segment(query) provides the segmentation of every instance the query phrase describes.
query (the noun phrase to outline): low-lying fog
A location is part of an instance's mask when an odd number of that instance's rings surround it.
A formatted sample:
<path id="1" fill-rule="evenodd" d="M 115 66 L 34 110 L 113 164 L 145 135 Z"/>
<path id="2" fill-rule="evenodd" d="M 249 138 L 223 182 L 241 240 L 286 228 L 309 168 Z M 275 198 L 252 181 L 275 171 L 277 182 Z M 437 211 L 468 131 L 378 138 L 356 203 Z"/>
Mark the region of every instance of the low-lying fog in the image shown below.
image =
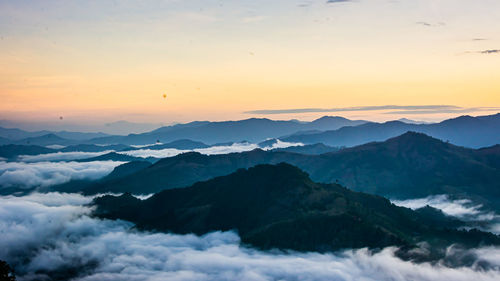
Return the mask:
<path id="1" fill-rule="evenodd" d="M 233 232 L 216 232 L 201 236 L 189 235 L 157 234 L 135 231 L 132 224 L 122 221 L 102 220 L 90 217 L 92 207 L 88 206 L 93 198 L 75 194 L 50 193 L 46 194 L 35 193 L 20 197 L 6 196 L 0 197 L 0 259 L 8 261 L 16 270 L 19 280 L 43 280 L 51 276 L 62 276 L 75 273 L 73 280 L 500 280 L 500 248 L 481 248 L 468 251 L 477 261 L 473 267 L 450 268 L 438 263 L 433 264 L 425 263 L 420 264 L 399 260 L 394 254 L 395 248 L 387 248 L 377 253 L 373 253 L 365 249 L 344 251 L 332 254 L 264 252 L 241 246 L 238 235 Z M 478 265 L 485 262 L 491 263 L 492 268 L 486 270 Z M 454 248 L 449 248 L 449 256 L 455 253 Z"/>

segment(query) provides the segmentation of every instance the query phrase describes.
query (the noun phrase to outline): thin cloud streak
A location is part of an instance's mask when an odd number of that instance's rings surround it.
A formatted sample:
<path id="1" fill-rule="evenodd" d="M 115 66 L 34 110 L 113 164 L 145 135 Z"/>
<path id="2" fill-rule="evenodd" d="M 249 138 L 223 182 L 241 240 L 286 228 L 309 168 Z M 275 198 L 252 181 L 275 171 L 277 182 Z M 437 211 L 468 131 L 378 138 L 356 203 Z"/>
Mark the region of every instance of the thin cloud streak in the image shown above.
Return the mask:
<path id="1" fill-rule="evenodd" d="M 247 111 L 242 113 L 249 114 L 260 114 L 264 115 L 277 114 L 312 113 L 344 112 L 354 112 L 375 111 L 394 110 L 389 113 L 391 114 L 406 114 L 416 112 L 420 114 L 447 113 L 460 113 L 467 112 L 490 111 L 500 110 L 500 107 L 482 107 L 466 108 L 450 105 L 416 105 L 412 106 L 392 105 L 384 105 L 380 106 L 366 106 L 354 107 L 332 108 L 299 108 L 295 109 L 257 110 Z"/>

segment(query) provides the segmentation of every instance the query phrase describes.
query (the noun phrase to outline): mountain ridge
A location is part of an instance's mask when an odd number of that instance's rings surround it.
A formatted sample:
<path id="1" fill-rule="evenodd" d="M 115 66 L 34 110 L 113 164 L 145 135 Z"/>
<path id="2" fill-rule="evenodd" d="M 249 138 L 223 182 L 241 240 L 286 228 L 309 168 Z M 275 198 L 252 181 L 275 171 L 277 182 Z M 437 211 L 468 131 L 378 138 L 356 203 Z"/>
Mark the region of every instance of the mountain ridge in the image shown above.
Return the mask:
<path id="1" fill-rule="evenodd" d="M 126 193 L 120 197 L 106 196 L 93 200 L 97 207 L 95 215 L 110 219 L 122 219 L 134 222 L 139 229 L 185 234 L 192 233 L 199 235 L 214 231 L 237 230 L 243 242 L 262 249 L 274 249 L 305 251 L 333 251 L 345 248 L 381 248 L 389 246 L 412 247 L 425 240 L 442 250 L 452 243 L 462 243 L 467 246 L 500 244 L 500 237 L 490 234 L 479 232 L 456 231 L 451 228 L 459 222 L 453 219 L 435 220 L 429 219 L 429 211 L 434 216 L 434 211 L 430 210 L 420 213 L 394 205 L 383 197 L 351 191 L 337 184 L 321 184 L 313 182 L 305 172 L 289 164 L 280 163 L 276 165 L 259 165 L 246 169 L 240 169 L 231 174 L 196 183 L 189 187 L 162 191 L 145 200 L 139 200 Z"/>

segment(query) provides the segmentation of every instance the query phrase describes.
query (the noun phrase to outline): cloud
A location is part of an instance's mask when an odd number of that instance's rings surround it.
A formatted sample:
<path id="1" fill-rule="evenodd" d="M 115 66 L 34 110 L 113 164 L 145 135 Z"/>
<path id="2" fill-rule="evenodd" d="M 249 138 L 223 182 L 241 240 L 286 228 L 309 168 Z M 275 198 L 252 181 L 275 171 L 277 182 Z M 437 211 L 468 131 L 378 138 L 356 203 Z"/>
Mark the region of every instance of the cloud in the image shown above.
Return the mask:
<path id="1" fill-rule="evenodd" d="M 116 153 L 121 154 L 137 157 L 140 157 L 145 158 L 150 157 L 161 158 L 172 157 L 182 153 L 188 152 L 188 150 L 181 150 L 172 148 L 169 148 L 165 149 L 158 150 L 146 149 L 141 149 L 126 151 L 120 151 Z"/>
<path id="2" fill-rule="evenodd" d="M 34 163 L 12 162 L 0 162 L 0 188 L 17 187 L 26 189 L 40 187 L 47 187 L 53 185 L 65 183 L 71 180 L 77 180 L 88 179 L 93 180 L 101 178 L 108 174 L 117 166 L 126 162 L 110 161 L 94 161 L 85 163 L 75 162 L 40 162 Z"/>
<path id="3" fill-rule="evenodd" d="M 461 54 L 482 54 L 486 55 L 493 54 L 500 54 L 500 49 L 486 49 L 488 50 L 474 51 L 467 51 Z"/>
<path id="4" fill-rule="evenodd" d="M 249 17 L 245 17 L 241 19 L 241 22 L 246 23 L 251 23 L 260 22 L 266 19 L 266 17 L 262 16 L 247 16 Z"/>
<path id="5" fill-rule="evenodd" d="M 476 205 L 471 202 L 471 200 L 467 199 L 452 200 L 446 195 L 435 195 L 424 198 L 404 200 L 391 200 L 396 205 L 406 207 L 406 208 L 417 209 L 427 206 L 427 205 L 441 210 L 447 215 L 454 216 L 462 218 L 466 216 L 475 216 L 482 212 L 479 210 L 483 206 L 479 204 Z"/>
<path id="6" fill-rule="evenodd" d="M 193 150 L 202 154 L 211 155 L 234 153 L 249 151 L 259 148 L 260 147 L 256 144 L 248 143 L 233 143 L 232 145 L 226 146 L 214 146 L 206 148 L 197 149 Z"/>
<path id="7" fill-rule="evenodd" d="M 154 233 L 134 231 L 131 224 L 123 221 L 100 220 L 89 216 L 93 208 L 80 204 L 89 202 L 91 198 L 73 194 L 53 194 L 33 194 L 22 197 L 0 197 L 0 249 L 0 258 L 13 265 L 20 280 L 41 280 L 48 279 L 55 274 L 68 273 L 74 269 L 77 274 L 72 280 L 282 280 L 464 280 L 498 280 L 500 276 L 500 248 L 480 248 L 465 252 L 476 261 L 471 267 L 448 268 L 441 263 L 414 263 L 398 259 L 395 255 L 395 248 L 387 248 L 375 253 L 365 249 L 344 251 L 333 254 L 303 253 L 271 251 L 265 252 L 241 246 L 239 236 L 233 232 L 214 232 L 203 236 Z M 461 254 L 460 249 L 449 248 L 448 255 Z M 492 268 L 482 270 L 479 265 L 485 262 L 491 263 Z M 59 198 L 54 200 L 46 197 Z"/>
<path id="8" fill-rule="evenodd" d="M 434 208 L 439 209 L 449 216 L 453 216 L 465 221 L 480 222 L 487 222 L 489 223 L 485 230 L 498 234 L 500 234 L 500 216 L 499 216 L 493 212 L 484 210 L 483 205 L 474 203 L 468 199 L 451 199 L 446 195 L 435 195 L 429 197 L 405 200 L 390 200 L 396 205 L 413 209 L 418 209 L 426 206 L 430 206 Z M 481 228 L 483 227 L 479 226 L 477 227 Z"/>
<path id="9" fill-rule="evenodd" d="M 429 114 L 450 113 L 462 113 L 483 112 L 496 111 L 500 110 L 500 107 L 472 107 L 468 108 L 456 107 L 458 108 L 454 108 L 446 109 L 444 108 L 440 110 L 401 110 L 385 112 L 384 114 L 404 114 L 406 115 L 411 114 L 415 115 L 420 114 Z"/>
<path id="10" fill-rule="evenodd" d="M 282 141 L 280 139 L 276 139 L 275 141 L 271 146 L 261 147 L 264 150 L 271 150 L 275 149 L 291 147 L 298 146 L 304 146 L 304 144 L 299 142 L 295 143 Z"/>
<path id="11" fill-rule="evenodd" d="M 491 50 L 487 50 L 479 51 L 479 53 L 484 54 L 495 54 L 500 53 L 500 49 L 489 49 Z"/>
<path id="12" fill-rule="evenodd" d="M 35 155 L 21 155 L 18 157 L 19 161 L 26 162 L 31 162 L 54 161 L 65 161 L 83 159 L 95 157 L 109 153 L 115 151 L 111 150 L 99 152 L 62 152 L 50 153 Z"/>
<path id="13" fill-rule="evenodd" d="M 415 23 L 418 25 L 419 25 L 427 27 L 435 27 L 443 26 L 447 25 L 443 22 L 433 23 L 426 22 L 424 21 L 420 21 Z"/>
<path id="14" fill-rule="evenodd" d="M 416 105 L 412 106 L 390 105 L 384 105 L 380 106 L 366 106 L 352 107 L 330 108 L 305 108 L 289 109 L 267 110 L 259 110 L 247 111 L 243 113 L 250 114 L 282 114 L 305 113 L 316 113 L 339 112 L 354 112 L 373 111 L 396 110 L 391 112 L 391 114 L 399 113 L 406 114 L 414 112 L 439 113 L 464 112 L 491 111 L 500 110 L 498 107 L 482 107 L 466 108 L 450 105 Z"/>
<path id="15" fill-rule="evenodd" d="M 352 0 L 327 0 L 326 3 L 329 4 L 335 3 L 348 2 L 352 2 Z"/>
<path id="16" fill-rule="evenodd" d="M 259 148 L 266 150 L 277 148 L 286 148 L 284 147 L 303 145 L 302 143 L 293 143 L 285 142 L 278 140 L 270 146 L 266 147 L 260 147 L 256 144 L 244 142 L 245 143 L 234 143 L 230 145 L 212 146 L 207 148 L 203 148 L 190 150 L 182 150 L 170 148 L 158 150 L 145 149 L 141 149 L 126 151 L 120 151 L 116 153 L 145 158 L 150 157 L 161 158 L 172 157 L 178 155 L 182 153 L 191 152 L 196 152 L 207 155 L 214 155 L 223 154 L 244 152 L 253 150 Z"/>

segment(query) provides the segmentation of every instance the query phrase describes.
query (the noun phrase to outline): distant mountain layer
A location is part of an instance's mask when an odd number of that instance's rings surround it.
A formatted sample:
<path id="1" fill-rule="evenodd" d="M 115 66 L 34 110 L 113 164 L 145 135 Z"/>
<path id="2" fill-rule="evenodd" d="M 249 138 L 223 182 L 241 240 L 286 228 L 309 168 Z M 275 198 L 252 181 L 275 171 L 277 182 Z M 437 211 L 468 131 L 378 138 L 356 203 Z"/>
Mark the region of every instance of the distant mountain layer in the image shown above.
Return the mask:
<path id="1" fill-rule="evenodd" d="M 153 144 L 178 142 L 179 149 L 201 148 L 218 143 L 226 143 L 246 141 L 254 143 L 258 143 L 273 138 L 288 142 L 311 144 L 321 143 L 334 147 L 350 147 L 374 141 L 382 141 L 402 134 L 408 131 L 421 132 L 442 140 L 461 146 L 476 148 L 490 146 L 500 143 L 500 114 L 476 117 L 464 116 L 434 124 L 421 124 L 413 123 L 407 120 L 382 123 L 375 123 L 358 120 L 351 120 L 340 117 L 325 117 L 309 122 L 300 122 L 295 120 L 283 121 L 275 121 L 267 119 L 249 119 L 237 121 L 212 122 L 200 121 L 164 127 L 146 133 L 123 136 L 103 136 L 99 133 L 53 132 L 46 131 L 34 132 L 28 132 L 16 129 L 10 129 L 0 128 L 0 144 L 37 145 L 43 146 L 56 145 L 67 146 L 81 144 L 94 144 L 151 145 L 151 149 L 160 148 Z M 192 144 L 183 145 L 180 141 L 188 141 Z"/>
<path id="2" fill-rule="evenodd" d="M 163 143 L 173 141 L 179 139 L 188 139 L 203 142 L 209 144 L 229 142 L 236 142 L 244 140 L 252 142 L 259 142 L 269 138 L 274 138 L 295 133 L 299 131 L 312 130 L 317 130 L 321 131 L 330 130 L 334 130 L 346 126 L 354 126 L 366 123 L 366 121 L 355 120 L 351 120 L 340 117 L 325 117 L 309 122 L 301 122 L 293 120 L 289 121 L 275 121 L 267 119 L 249 119 L 237 121 L 211 122 L 206 121 L 181 124 L 160 128 L 148 133 L 138 134 L 133 134 L 126 136 L 117 136 L 98 138 L 92 140 L 93 143 L 103 144 L 110 143 L 133 144 L 152 144 L 158 141 Z"/>
<path id="3" fill-rule="evenodd" d="M 144 201 L 139 200 L 128 194 L 119 197 L 109 196 L 98 198 L 94 201 L 97 206 L 96 215 L 111 219 L 122 219 L 134 222 L 141 229 L 169 232 L 203 234 L 214 231 L 237 230 L 243 242 L 262 249 L 289 249 L 301 251 L 330 251 L 348 248 L 380 248 L 393 245 L 409 248 L 423 241 L 430 243 L 433 253 L 443 254 L 447 246 L 456 243 L 471 247 L 500 244 L 500 237 L 479 231 L 454 231 L 452 227 L 460 225 L 458 221 L 446 217 L 437 210 L 429 208 L 423 212 L 417 212 L 391 204 L 389 200 L 377 196 L 354 192 L 335 184 L 319 184 L 312 181 L 307 174 L 297 168 L 287 164 L 261 165 L 245 170 L 239 170 L 229 175 L 198 183 L 186 188 L 163 191 Z"/>
<path id="4" fill-rule="evenodd" d="M 338 182 L 353 190 L 397 198 L 415 198 L 438 194 L 477 196 L 477 200 L 498 208 L 500 204 L 500 150 L 498 146 L 476 150 L 455 146 L 419 133 L 407 133 L 380 143 L 372 143 L 335 152 L 318 155 L 309 155 L 280 151 L 268 151 L 256 150 L 248 152 L 209 156 L 196 153 L 186 153 L 173 157 L 162 159 L 149 167 L 115 182 L 104 185 L 92 186 L 85 190 L 86 193 L 129 192 L 136 194 L 146 194 L 158 192 L 164 189 L 183 187 L 218 176 L 228 175 L 240 168 L 247 168 L 260 164 L 276 164 L 282 162 L 290 163 L 308 172 L 314 181 L 328 183 Z"/>
<path id="5" fill-rule="evenodd" d="M 292 146 L 284 148 L 277 148 L 272 150 L 275 151 L 280 151 L 297 153 L 304 154 L 317 155 L 332 152 L 338 151 L 339 149 L 340 148 L 328 146 L 320 143 L 317 144 L 312 144 L 300 146 Z"/>
<path id="6" fill-rule="evenodd" d="M 187 140 L 178 140 L 165 144 L 158 144 L 142 147 L 139 148 L 121 144 L 99 145 L 91 144 L 76 144 L 56 149 L 38 145 L 8 144 L 0 145 L 0 157 L 12 160 L 16 160 L 16 157 L 22 155 L 35 155 L 60 152 L 95 152 L 118 151 L 128 151 L 141 149 L 158 150 L 169 148 L 183 150 L 187 150 L 210 147 L 204 143 Z M 95 157 L 81 160 L 81 161 L 108 160 L 123 161 L 138 160 L 139 158 L 110 152 L 102 156 Z M 158 159 L 149 158 L 154 162 Z M 43 137 L 40 137 L 43 141 Z M 131 159 L 129 160 L 123 160 L 125 159 Z"/>
<path id="7" fill-rule="evenodd" d="M 56 132 L 52 131 L 40 131 L 30 132 L 15 128 L 6 128 L 0 127 L 0 137 L 2 137 L 14 141 L 30 138 L 34 138 L 39 137 L 46 135 L 53 134 L 61 138 L 71 140 L 77 140 L 79 141 L 84 140 L 88 140 L 94 138 L 110 136 L 108 134 L 102 133 L 88 133 L 78 132 L 60 131 Z"/>
<path id="8" fill-rule="evenodd" d="M 464 116 L 434 124 L 410 124 L 398 121 L 394 121 L 383 123 L 368 123 L 358 126 L 341 128 L 337 130 L 332 130 L 324 132 L 301 134 L 297 134 L 280 139 L 290 142 L 299 142 L 307 144 L 321 143 L 332 146 L 345 146 L 350 147 L 374 141 L 382 141 L 399 135 L 409 131 L 421 132 L 439 139 L 450 142 L 456 145 L 474 148 L 490 146 L 500 143 L 500 113 L 495 115 L 475 117 Z"/>

